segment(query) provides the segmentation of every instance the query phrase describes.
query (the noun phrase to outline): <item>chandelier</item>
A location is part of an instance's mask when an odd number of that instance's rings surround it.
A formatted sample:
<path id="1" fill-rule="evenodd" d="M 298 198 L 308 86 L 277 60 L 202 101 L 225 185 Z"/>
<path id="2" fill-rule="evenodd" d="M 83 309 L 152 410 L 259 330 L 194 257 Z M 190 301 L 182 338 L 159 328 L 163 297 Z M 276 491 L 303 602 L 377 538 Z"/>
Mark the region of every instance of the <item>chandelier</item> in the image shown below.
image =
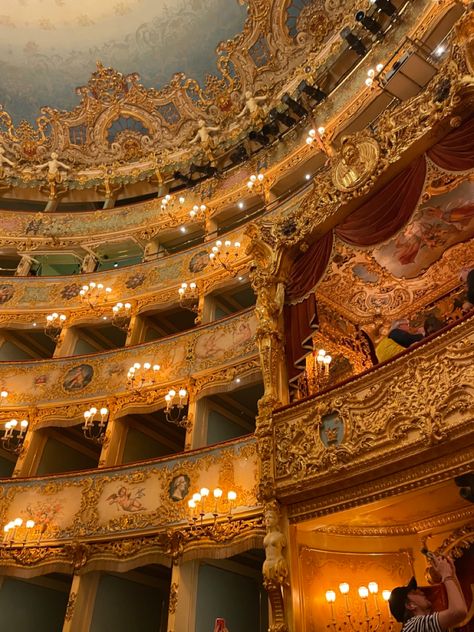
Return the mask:
<path id="1" fill-rule="evenodd" d="M 129 387 L 138 390 L 144 387 L 148 387 L 153 385 L 156 383 L 157 375 L 160 369 L 160 364 L 152 364 L 149 362 L 142 363 L 136 362 L 129 368 L 127 376 L 127 382 Z"/>
<path id="2" fill-rule="evenodd" d="M 239 241 L 233 242 L 229 240 L 225 240 L 224 242 L 217 240 L 211 250 L 209 257 L 212 265 L 218 266 L 219 265 L 225 269 L 229 273 L 234 276 L 237 273 L 238 269 L 235 265 L 238 258 L 241 245 Z"/>
<path id="3" fill-rule="evenodd" d="M 237 493 L 233 490 L 229 490 L 225 496 L 223 490 L 217 486 L 212 492 L 212 496 L 208 488 L 202 487 L 199 492 L 195 492 L 192 497 L 188 502 L 189 513 L 188 522 L 191 528 L 198 537 L 208 537 L 215 540 L 219 535 L 221 531 L 226 532 L 226 524 L 230 522 L 233 518 L 232 513 L 235 507 L 235 502 L 237 498 Z"/>
<path id="4" fill-rule="evenodd" d="M 183 427 L 188 427 L 188 421 L 187 416 L 185 413 L 185 409 L 188 403 L 188 391 L 184 388 L 180 388 L 177 393 L 175 389 L 170 389 L 165 396 L 166 405 L 165 412 L 165 417 L 168 422 Z"/>
<path id="5" fill-rule="evenodd" d="M 384 630 L 387 632 L 391 632 L 393 626 L 393 622 L 390 611 L 388 607 L 388 601 L 390 597 L 390 590 L 382 590 L 382 599 L 387 603 L 388 616 L 386 618 L 381 612 L 378 598 L 379 588 L 377 582 L 372 581 L 366 586 L 360 586 L 357 592 L 363 606 L 363 616 L 358 618 L 356 613 L 360 610 L 360 603 L 350 595 L 350 585 L 346 582 L 339 583 L 339 591 L 343 598 L 344 602 L 344 622 L 338 621 L 336 616 L 335 605 L 337 596 L 335 590 L 330 590 L 326 591 L 326 600 L 330 607 L 330 622 L 326 627 L 332 632 L 340 632 L 343 630 L 351 630 L 354 632 L 375 632 Z M 387 620 L 386 625 L 384 622 L 385 617 Z"/>
<path id="6" fill-rule="evenodd" d="M 11 419 L 5 423 L 3 434 L 1 440 L 3 449 L 9 452 L 19 454 L 21 451 L 28 426 L 28 420 L 24 419 L 19 422 L 15 419 Z"/>
<path id="7" fill-rule="evenodd" d="M 118 302 L 112 308 L 112 324 L 118 328 L 128 333 L 129 329 L 131 314 L 132 304 L 127 302 L 126 303 Z"/>
<path id="8" fill-rule="evenodd" d="M 80 297 L 82 301 L 88 304 L 91 309 L 95 309 L 99 303 L 107 302 L 108 296 L 112 291 L 111 287 L 106 287 L 101 283 L 89 282 L 91 283 L 83 285 L 79 293 Z"/>
<path id="9" fill-rule="evenodd" d="M 46 316 L 46 324 L 44 329 L 45 335 L 55 342 L 59 340 L 63 328 L 68 317 L 64 314 L 59 314 L 55 312 Z"/>
<path id="10" fill-rule="evenodd" d="M 86 439 L 90 440 L 96 443 L 103 444 L 105 437 L 105 432 L 109 416 L 109 410 L 105 407 L 100 408 L 100 412 L 96 407 L 92 407 L 83 413 L 84 419 L 84 423 L 82 427 L 83 433 Z M 100 414 L 100 418 L 96 418 L 98 411 Z"/>

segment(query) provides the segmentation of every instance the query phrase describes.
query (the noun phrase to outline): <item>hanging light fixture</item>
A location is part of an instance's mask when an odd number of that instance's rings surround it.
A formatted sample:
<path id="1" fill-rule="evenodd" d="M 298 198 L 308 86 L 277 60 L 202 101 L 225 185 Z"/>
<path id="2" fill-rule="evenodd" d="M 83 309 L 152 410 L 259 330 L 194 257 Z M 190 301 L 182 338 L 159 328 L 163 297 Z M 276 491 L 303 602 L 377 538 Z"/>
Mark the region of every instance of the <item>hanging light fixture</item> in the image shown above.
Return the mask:
<path id="1" fill-rule="evenodd" d="M 83 285 L 79 293 L 80 297 L 82 301 L 87 303 L 91 309 L 95 309 L 99 304 L 107 302 L 109 294 L 112 292 L 112 289 L 103 285 L 102 283 L 96 283 L 92 281 L 88 284 Z"/>
<path id="2" fill-rule="evenodd" d="M 45 334 L 52 340 L 56 343 L 59 339 L 62 331 L 68 317 L 64 314 L 59 314 L 55 312 L 47 315 L 46 318 L 46 322 L 44 330 Z"/>
<path id="3" fill-rule="evenodd" d="M 1 440 L 3 449 L 9 452 L 19 454 L 21 451 L 24 441 L 29 423 L 26 419 L 19 421 L 15 419 L 11 419 L 5 423 L 3 433 Z"/>
<path id="4" fill-rule="evenodd" d="M 185 388 L 181 388 L 177 391 L 172 387 L 165 396 L 166 405 L 165 412 L 165 417 L 168 422 L 183 427 L 187 427 L 189 422 L 188 421 L 185 409 L 188 403 L 188 393 Z"/>
<path id="5" fill-rule="evenodd" d="M 89 440 L 93 441 L 93 442 L 102 444 L 105 438 L 105 434 L 107 423 L 109 419 L 109 409 L 103 406 L 99 411 L 96 407 L 92 407 L 83 413 L 84 419 L 84 423 L 82 427 L 84 436 Z M 100 417 L 96 417 L 99 412 Z"/>

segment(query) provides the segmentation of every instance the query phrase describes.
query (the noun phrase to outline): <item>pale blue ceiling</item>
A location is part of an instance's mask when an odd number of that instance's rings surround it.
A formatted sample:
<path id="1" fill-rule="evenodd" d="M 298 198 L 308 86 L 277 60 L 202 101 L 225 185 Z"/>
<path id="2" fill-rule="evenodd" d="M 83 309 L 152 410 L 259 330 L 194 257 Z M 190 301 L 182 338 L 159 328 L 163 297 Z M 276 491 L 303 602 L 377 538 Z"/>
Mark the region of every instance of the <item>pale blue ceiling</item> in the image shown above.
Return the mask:
<path id="1" fill-rule="evenodd" d="M 0 102 L 17 122 L 22 118 L 32 121 L 38 116 L 40 107 L 46 105 L 60 109 L 71 109 L 79 102 L 74 87 L 86 84 L 98 61 L 123 73 L 139 72 L 143 83 L 149 87 L 160 87 L 169 81 L 174 73 L 181 72 L 202 82 L 207 73 L 217 74 L 215 48 L 220 41 L 230 39 L 242 30 L 247 13 L 246 7 L 237 0 L 9 0 L 0 10 Z"/>

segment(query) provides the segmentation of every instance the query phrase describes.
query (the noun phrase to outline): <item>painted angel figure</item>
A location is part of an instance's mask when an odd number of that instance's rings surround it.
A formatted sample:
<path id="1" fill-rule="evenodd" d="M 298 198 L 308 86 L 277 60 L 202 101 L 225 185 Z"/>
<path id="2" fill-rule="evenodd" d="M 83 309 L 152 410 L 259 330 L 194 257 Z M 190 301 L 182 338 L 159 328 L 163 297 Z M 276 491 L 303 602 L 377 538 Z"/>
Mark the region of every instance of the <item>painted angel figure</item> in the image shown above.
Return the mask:
<path id="1" fill-rule="evenodd" d="M 265 111 L 263 107 L 258 104 L 265 102 L 268 98 L 265 96 L 254 96 L 251 91 L 245 91 L 245 104 L 242 110 L 237 116 L 237 118 L 241 118 L 248 114 L 251 120 L 254 124 L 259 125 L 263 123 L 265 118 Z"/>
<path id="2" fill-rule="evenodd" d="M 146 509 L 139 499 L 145 495 L 145 492 L 143 488 L 136 490 L 134 494 L 124 486 L 120 486 L 116 493 L 111 494 L 106 500 L 109 501 L 109 505 L 115 504 L 119 511 L 132 512 L 142 511 Z"/>
<path id="3" fill-rule="evenodd" d="M 58 160 L 58 154 L 55 152 L 51 152 L 51 159 L 45 163 L 36 166 L 34 170 L 41 171 L 47 168 L 47 180 L 49 185 L 50 195 L 50 199 L 54 199 L 56 196 L 56 185 L 61 183 L 63 179 L 63 175 L 60 169 L 61 168 L 68 172 L 72 169 L 69 166 Z"/>
<path id="4" fill-rule="evenodd" d="M 214 143 L 210 132 L 214 132 L 219 131 L 220 128 L 217 126 L 207 126 L 205 121 L 201 118 L 198 122 L 198 129 L 195 136 L 190 142 L 190 144 L 194 144 L 199 141 L 204 152 L 212 164 L 214 160 L 212 153 L 214 147 Z"/>

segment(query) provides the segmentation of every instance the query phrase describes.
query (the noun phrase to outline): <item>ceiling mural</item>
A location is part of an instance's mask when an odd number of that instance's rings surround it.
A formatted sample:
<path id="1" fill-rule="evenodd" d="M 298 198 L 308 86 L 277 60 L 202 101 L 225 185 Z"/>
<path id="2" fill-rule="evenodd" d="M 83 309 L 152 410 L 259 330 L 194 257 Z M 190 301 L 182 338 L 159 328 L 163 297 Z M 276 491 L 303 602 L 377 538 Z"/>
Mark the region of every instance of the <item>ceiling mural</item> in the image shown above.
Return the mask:
<path id="1" fill-rule="evenodd" d="M 125 73 L 139 72 L 145 86 L 158 88 L 169 82 L 175 73 L 182 72 L 202 83 L 207 74 L 217 74 L 216 48 L 220 42 L 232 38 L 242 31 L 247 15 L 247 5 L 236 0 L 80 0 L 11 0 L 2 7 L 0 17 L 0 61 L 2 69 L 0 81 L 0 101 L 17 123 L 21 118 L 34 122 L 43 104 L 59 109 L 70 109 L 78 103 L 75 88 L 86 83 L 98 60 Z"/>

